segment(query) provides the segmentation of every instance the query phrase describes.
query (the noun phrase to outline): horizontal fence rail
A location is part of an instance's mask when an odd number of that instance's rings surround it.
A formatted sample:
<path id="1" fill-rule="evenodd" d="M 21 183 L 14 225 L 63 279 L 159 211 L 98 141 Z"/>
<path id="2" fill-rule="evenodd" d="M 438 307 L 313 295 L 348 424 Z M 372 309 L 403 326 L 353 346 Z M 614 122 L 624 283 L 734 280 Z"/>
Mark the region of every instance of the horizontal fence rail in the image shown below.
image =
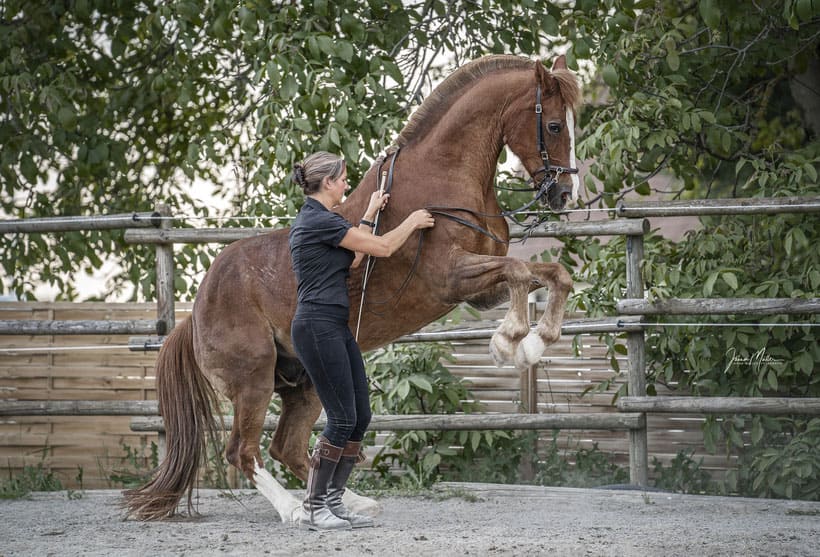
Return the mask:
<path id="1" fill-rule="evenodd" d="M 40 233 L 97 230 L 106 230 L 139 227 L 158 227 L 161 221 L 159 212 L 139 213 L 92 216 L 73 216 L 36 218 L 13 220 L 0 220 L 0 233 Z"/>
<path id="2" fill-rule="evenodd" d="M 159 412 L 157 400 L 102 401 L 81 400 L 67 401 L 0 401 L 0 416 L 157 416 Z"/>
<path id="3" fill-rule="evenodd" d="M 635 316 L 618 318 L 595 318 L 567 320 L 562 324 L 561 331 L 563 335 L 617 333 L 643 331 L 645 326 L 640 318 Z M 396 339 L 392 343 L 437 342 L 453 342 L 475 340 L 489 340 L 497 330 L 497 323 L 495 326 L 475 327 L 460 329 L 445 329 L 438 331 L 425 331 L 409 334 Z M 148 337 L 131 337 L 129 341 L 129 351 L 158 351 L 164 342 L 164 338 Z M 534 325 L 531 330 L 535 330 Z"/>
<path id="4" fill-rule="evenodd" d="M 403 431 L 426 430 L 461 431 L 494 430 L 536 430 L 559 429 L 580 429 L 627 430 L 643 427 L 642 414 L 622 413 L 612 414 L 596 413 L 588 414 L 488 414 L 390 415 L 373 415 L 368 430 L 375 431 Z M 141 432 L 164 432 L 162 417 L 136 417 L 131 419 L 131 430 Z M 264 429 L 268 431 L 275 430 L 278 420 L 277 415 L 266 415 Z M 233 423 L 233 416 L 224 416 L 225 428 L 231 429 Z M 325 425 L 325 419 L 315 422 L 314 430 L 322 430 Z"/>
<path id="5" fill-rule="evenodd" d="M 0 320 L 0 335 L 92 335 L 115 334 L 119 335 L 156 334 L 162 335 L 167 333 L 166 328 L 162 322 L 155 320 L 124 320 L 120 321 L 96 320 Z"/>
<path id="6" fill-rule="evenodd" d="M 249 237 L 262 235 L 281 229 L 271 228 L 165 228 L 163 229 L 132 229 L 126 230 L 124 238 L 127 243 L 142 244 L 189 244 L 212 243 L 229 243 Z M 543 237 L 605 235 L 641 235 L 649 232 L 650 224 L 647 219 L 630 219 L 626 220 L 605 220 L 585 222 L 549 222 L 541 224 L 528 232 L 521 226 L 514 225 L 510 227 L 510 237 L 521 238 L 525 236 L 532 238 Z"/>
<path id="7" fill-rule="evenodd" d="M 373 415 L 370 429 L 385 431 L 405 431 L 431 429 L 438 430 L 466 430 L 595 429 L 626 430 L 642 427 L 641 414 L 568 413 L 564 414 L 445 414 L 405 415 Z M 157 401 L 0 401 L 0 416 L 135 416 L 131 422 L 133 431 L 164 431 L 162 419 L 159 414 Z M 275 429 L 278 419 L 277 415 L 267 415 L 265 424 L 267 429 Z M 232 428 L 233 416 L 224 416 L 225 427 Z M 322 429 L 326 423 L 323 419 L 316 422 L 315 429 Z"/>
<path id="8" fill-rule="evenodd" d="M 735 314 L 754 315 L 777 314 L 811 314 L 820 312 L 820 298 L 801 299 L 793 298 L 704 298 L 685 299 L 671 298 L 662 300 L 652 301 L 641 299 L 623 299 L 617 302 L 616 307 L 618 312 L 625 315 L 712 315 Z"/>
<path id="9" fill-rule="evenodd" d="M 750 397 L 673 397 L 669 396 L 659 397 L 633 397 L 629 396 L 620 398 L 617 403 L 618 410 L 633 412 L 662 413 L 730 414 L 805 415 L 820 415 L 820 398 Z"/>
<path id="10" fill-rule="evenodd" d="M 793 213 L 813 213 L 820 212 L 820 197 L 809 197 L 750 198 L 742 199 L 712 199 L 677 201 L 660 201 L 646 202 L 620 201 L 616 206 L 616 215 L 620 217 L 660 217 L 683 216 L 738 215 Z"/>

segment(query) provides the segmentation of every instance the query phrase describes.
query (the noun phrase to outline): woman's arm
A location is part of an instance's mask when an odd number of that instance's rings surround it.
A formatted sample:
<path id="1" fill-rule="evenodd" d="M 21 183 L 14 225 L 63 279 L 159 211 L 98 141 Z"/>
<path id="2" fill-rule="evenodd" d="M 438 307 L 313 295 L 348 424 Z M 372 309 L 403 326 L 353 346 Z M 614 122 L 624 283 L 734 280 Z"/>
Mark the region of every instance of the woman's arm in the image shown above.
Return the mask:
<path id="1" fill-rule="evenodd" d="M 415 230 L 433 227 L 435 223 L 431 214 L 427 210 L 421 209 L 412 213 L 397 227 L 382 236 L 373 235 L 370 231 L 365 232 L 359 228 L 350 228 L 339 245 L 352 251 L 377 257 L 388 257 L 401 247 Z M 354 266 L 358 262 L 354 260 Z"/>

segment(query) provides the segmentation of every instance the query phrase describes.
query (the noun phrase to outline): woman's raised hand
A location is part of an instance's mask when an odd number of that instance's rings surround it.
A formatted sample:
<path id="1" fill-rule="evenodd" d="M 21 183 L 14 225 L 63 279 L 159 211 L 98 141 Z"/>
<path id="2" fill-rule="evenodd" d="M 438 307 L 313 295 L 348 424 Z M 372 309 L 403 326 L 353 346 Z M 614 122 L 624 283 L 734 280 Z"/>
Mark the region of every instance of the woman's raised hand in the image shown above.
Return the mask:
<path id="1" fill-rule="evenodd" d="M 371 194 L 371 197 L 365 214 L 368 216 L 375 216 L 376 213 L 384 209 L 391 194 L 382 192 L 378 190 Z"/>

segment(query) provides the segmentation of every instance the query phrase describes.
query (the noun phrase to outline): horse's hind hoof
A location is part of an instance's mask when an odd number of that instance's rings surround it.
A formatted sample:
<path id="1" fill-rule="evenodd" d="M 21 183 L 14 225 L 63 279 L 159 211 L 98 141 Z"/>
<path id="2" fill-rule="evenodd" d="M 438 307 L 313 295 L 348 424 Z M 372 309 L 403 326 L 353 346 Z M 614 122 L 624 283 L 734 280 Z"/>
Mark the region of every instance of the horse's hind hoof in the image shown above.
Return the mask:
<path id="1" fill-rule="evenodd" d="M 378 516 L 382 510 L 381 505 L 375 500 L 371 498 L 359 495 L 349 489 L 346 489 L 343 495 L 343 503 L 351 512 L 368 516 L 372 518 Z"/>

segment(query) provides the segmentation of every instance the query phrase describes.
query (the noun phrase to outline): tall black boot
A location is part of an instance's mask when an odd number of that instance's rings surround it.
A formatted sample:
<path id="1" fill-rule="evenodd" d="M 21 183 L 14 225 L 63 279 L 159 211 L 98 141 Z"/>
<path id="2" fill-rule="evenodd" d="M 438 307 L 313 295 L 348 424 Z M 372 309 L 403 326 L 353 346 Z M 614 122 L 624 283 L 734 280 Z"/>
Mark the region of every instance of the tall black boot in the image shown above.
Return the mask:
<path id="1" fill-rule="evenodd" d="M 364 457 L 361 453 L 361 442 L 353 442 L 349 441 L 344 448 L 328 487 L 327 506 L 334 515 L 349 522 L 355 528 L 374 527 L 374 522 L 371 517 L 351 512 L 342 502 L 342 498 L 345 491 L 345 485 L 356 464 L 363 461 Z"/>
<path id="2" fill-rule="evenodd" d="M 316 443 L 311 458 L 305 498 L 303 505 L 300 523 L 301 528 L 312 530 L 352 529 L 349 521 L 342 519 L 332 513 L 327 504 L 329 483 L 343 453 L 343 448 L 331 445 L 326 438 L 320 436 Z"/>

